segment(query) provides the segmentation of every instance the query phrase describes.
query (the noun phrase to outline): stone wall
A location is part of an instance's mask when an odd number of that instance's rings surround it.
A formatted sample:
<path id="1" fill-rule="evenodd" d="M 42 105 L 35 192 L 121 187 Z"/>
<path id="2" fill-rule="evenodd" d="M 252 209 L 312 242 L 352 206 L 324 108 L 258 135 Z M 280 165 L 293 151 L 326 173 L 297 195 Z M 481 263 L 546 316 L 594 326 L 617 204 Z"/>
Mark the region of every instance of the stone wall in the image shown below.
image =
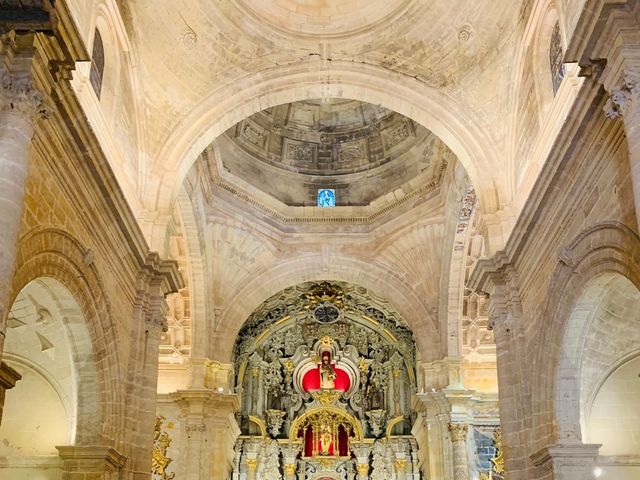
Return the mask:
<path id="1" fill-rule="evenodd" d="M 90 352 L 87 358 L 71 357 L 76 373 L 73 389 L 78 397 L 72 402 L 90 408 L 92 398 L 96 398 L 95 412 L 90 418 L 79 409 L 68 412 L 76 417 L 72 446 L 56 445 L 64 478 L 150 478 L 159 337 L 166 324 L 164 295 L 182 286 L 176 263 L 163 261 L 150 252 L 90 127 L 80 109 L 69 82 L 75 61 L 86 59 L 87 55 L 64 6 L 60 3 L 51 15 L 51 23 L 40 27 L 45 33 L 17 34 L 12 31 L 2 36 L 3 79 L 1 92 L 3 120 L 0 124 L 0 167 L 3 179 L 13 181 L 17 188 L 2 189 L 3 209 L 13 208 L 22 217 L 16 224 L 10 216 L 3 216 L 4 235 L 0 237 L 3 259 L 12 268 L 1 270 L 0 284 L 10 286 L 1 290 L 0 329 L 4 338 L 8 313 L 16 298 L 25 286 L 36 279 L 54 279 L 67 290 L 79 307 L 90 338 Z M 97 372 L 96 378 L 86 377 L 78 367 L 80 361 L 91 361 Z M 77 341 L 71 328 L 68 335 L 71 342 Z M 13 129 L 23 124 L 29 126 L 18 132 Z"/>

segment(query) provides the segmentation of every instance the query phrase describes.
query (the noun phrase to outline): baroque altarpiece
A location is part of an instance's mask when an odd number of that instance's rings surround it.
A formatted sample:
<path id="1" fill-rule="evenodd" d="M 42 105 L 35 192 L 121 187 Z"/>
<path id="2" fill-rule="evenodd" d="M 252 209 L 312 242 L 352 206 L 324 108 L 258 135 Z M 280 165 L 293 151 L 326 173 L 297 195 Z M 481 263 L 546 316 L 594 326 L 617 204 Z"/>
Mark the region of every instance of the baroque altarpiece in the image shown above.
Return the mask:
<path id="1" fill-rule="evenodd" d="M 416 387 L 416 348 L 412 332 L 389 306 L 378 301 L 365 289 L 339 283 L 306 283 L 290 288 L 265 302 L 248 320 L 240 332 L 235 348 L 236 386 L 241 402 L 238 420 L 242 433 L 237 442 L 233 480 L 297 479 L 314 480 L 390 479 L 409 480 L 419 479 L 415 441 L 410 432 L 414 420 L 411 410 L 411 397 Z"/>

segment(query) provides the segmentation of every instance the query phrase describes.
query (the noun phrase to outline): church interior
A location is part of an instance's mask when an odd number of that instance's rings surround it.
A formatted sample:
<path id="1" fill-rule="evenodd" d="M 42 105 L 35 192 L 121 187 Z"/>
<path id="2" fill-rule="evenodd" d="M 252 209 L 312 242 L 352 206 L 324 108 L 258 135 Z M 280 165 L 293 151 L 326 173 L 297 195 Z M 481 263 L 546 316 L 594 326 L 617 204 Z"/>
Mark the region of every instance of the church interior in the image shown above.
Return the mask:
<path id="1" fill-rule="evenodd" d="M 638 480 L 640 474 L 640 0 L 0 0 L 0 480 Z"/>

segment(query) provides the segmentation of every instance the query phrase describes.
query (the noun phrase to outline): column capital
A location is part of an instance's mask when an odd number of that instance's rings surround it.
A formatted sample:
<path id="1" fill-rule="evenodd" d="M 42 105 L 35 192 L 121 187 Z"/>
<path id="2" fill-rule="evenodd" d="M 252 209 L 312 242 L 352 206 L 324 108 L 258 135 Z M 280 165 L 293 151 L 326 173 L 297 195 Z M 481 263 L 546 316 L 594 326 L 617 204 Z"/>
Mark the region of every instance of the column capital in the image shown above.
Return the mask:
<path id="1" fill-rule="evenodd" d="M 451 437 L 452 442 L 465 442 L 467 437 L 468 429 L 468 425 L 461 423 L 449 423 L 448 427 Z"/>
<path id="2" fill-rule="evenodd" d="M 112 447 L 106 446 L 56 446 L 60 457 L 63 460 L 65 471 L 75 473 L 85 473 L 114 472 L 118 471 L 126 465 L 127 458 Z"/>
<path id="3" fill-rule="evenodd" d="M 558 444 L 544 448 L 530 456 L 532 463 L 542 472 L 548 472 L 553 471 L 554 477 L 562 480 L 566 479 L 581 478 L 589 478 L 596 462 L 601 444 L 589 444 L 574 443 L 570 444 Z"/>
<path id="4" fill-rule="evenodd" d="M 1 37 L 2 64 L 0 68 L 0 111 L 19 115 L 32 124 L 39 117 L 47 117 L 47 112 L 44 102 L 44 94 L 35 86 L 32 72 L 35 50 L 33 43 L 35 38 L 33 33 L 19 35 L 12 31 Z"/>
<path id="5" fill-rule="evenodd" d="M 0 362 L 0 390 L 7 390 L 15 387 L 16 382 L 22 379 L 21 375 L 19 373 L 4 362 Z"/>
<path id="6" fill-rule="evenodd" d="M 633 114 L 636 110 L 639 104 L 640 92 L 640 75 L 627 73 L 624 76 L 621 83 L 610 91 L 610 96 L 604 108 L 605 115 L 611 119 L 626 117 Z"/>

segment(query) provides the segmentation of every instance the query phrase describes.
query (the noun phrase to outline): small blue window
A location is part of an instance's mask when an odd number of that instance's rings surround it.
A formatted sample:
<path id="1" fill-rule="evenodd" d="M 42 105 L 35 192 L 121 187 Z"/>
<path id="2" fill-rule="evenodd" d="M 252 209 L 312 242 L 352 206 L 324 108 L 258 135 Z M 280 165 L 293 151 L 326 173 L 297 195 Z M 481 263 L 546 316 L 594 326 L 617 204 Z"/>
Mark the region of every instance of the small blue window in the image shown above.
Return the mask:
<path id="1" fill-rule="evenodd" d="M 335 189 L 319 189 L 317 196 L 317 203 L 318 207 L 335 207 L 336 204 Z"/>

